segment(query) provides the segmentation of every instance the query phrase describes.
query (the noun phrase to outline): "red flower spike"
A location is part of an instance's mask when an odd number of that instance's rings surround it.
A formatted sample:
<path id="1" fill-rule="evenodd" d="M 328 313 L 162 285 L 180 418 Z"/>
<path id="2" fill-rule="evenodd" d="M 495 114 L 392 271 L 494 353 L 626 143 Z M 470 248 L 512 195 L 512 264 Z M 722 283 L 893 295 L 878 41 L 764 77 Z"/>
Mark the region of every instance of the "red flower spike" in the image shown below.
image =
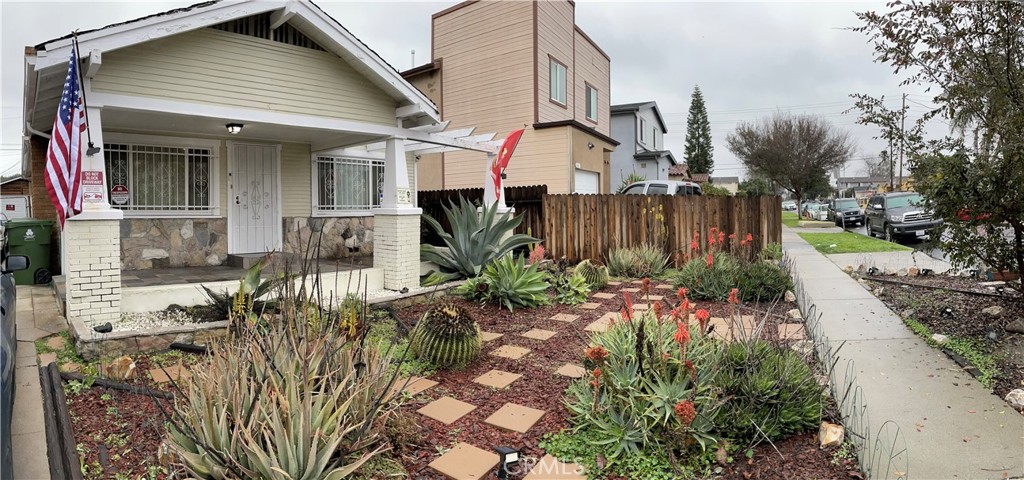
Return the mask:
<path id="1" fill-rule="evenodd" d="M 746 237 L 746 239 L 748 243 L 753 241 L 753 238 L 751 233 L 748 233 Z"/>
<path id="2" fill-rule="evenodd" d="M 691 401 L 687 400 L 678 403 L 674 409 L 677 416 L 683 425 L 688 427 L 692 423 L 696 416 L 696 413 L 694 405 Z"/>
<path id="3" fill-rule="evenodd" d="M 677 291 L 677 296 L 680 301 L 686 300 L 688 292 L 688 289 L 684 287 L 680 287 Z"/>
<path id="4" fill-rule="evenodd" d="M 592 376 L 595 378 L 599 378 L 602 376 L 602 372 L 600 368 L 595 368 L 592 373 Z"/>
<path id="5" fill-rule="evenodd" d="M 714 259 L 713 254 L 712 252 L 708 252 L 706 263 L 708 268 L 712 267 Z"/>
<path id="6" fill-rule="evenodd" d="M 650 286 L 651 282 L 649 278 L 643 278 L 641 281 L 642 288 L 642 292 L 646 295 L 648 294 L 650 290 Z"/>
<path id="7" fill-rule="evenodd" d="M 625 305 L 623 308 L 623 319 L 628 321 L 632 319 L 633 313 L 633 303 L 629 292 L 624 292 Z"/>
<path id="8" fill-rule="evenodd" d="M 739 295 L 739 290 L 736 288 L 732 288 L 729 295 L 728 299 L 728 303 L 735 305 L 739 305 L 738 293 Z"/>
<path id="9" fill-rule="evenodd" d="M 694 364 L 690 360 L 686 360 L 684 365 L 686 369 L 690 372 L 691 381 L 696 383 L 696 372 Z"/>
<path id="10" fill-rule="evenodd" d="M 597 363 L 601 363 L 608 357 L 609 353 L 604 347 L 599 345 L 585 349 L 585 354 L 587 358 Z"/>
<path id="11" fill-rule="evenodd" d="M 684 322 L 678 322 L 677 325 L 677 331 L 674 337 L 675 341 L 679 344 L 681 348 L 690 342 L 690 337 L 689 330 Z"/>
<path id="12" fill-rule="evenodd" d="M 736 234 L 734 233 L 730 234 L 729 233 L 728 237 L 730 240 L 734 240 L 736 238 Z"/>
<path id="13" fill-rule="evenodd" d="M 697 240 L 695 239 L 691 242 L 690 247 L 691 251 L 696 251 L 700 249 L 699 244 Z"/>
<path id="14" fill-rule="evenodd" d="M 710 319 L 710 315 L 708 311 L 704 309 L 700 309 L 695 312 L 695 316 L 700 326 L 702 332 L 706 332 L 706 325 Z"/>
<path id="15" fill-rule="evenodd" d="M 663 314 L 663 308 L 664 310 L 663 304 L 659 301 L 660 302 L 655 302 L 653 306 L 653 310 L 658 321 L 661 321 Z"/>
<path id="16" fill-rule="evenodd" d="M 725 235 L 724 232 L 719 232 L 718 236 L 718 240 L 720 244 L 724 244 L 725 239 Z"/>

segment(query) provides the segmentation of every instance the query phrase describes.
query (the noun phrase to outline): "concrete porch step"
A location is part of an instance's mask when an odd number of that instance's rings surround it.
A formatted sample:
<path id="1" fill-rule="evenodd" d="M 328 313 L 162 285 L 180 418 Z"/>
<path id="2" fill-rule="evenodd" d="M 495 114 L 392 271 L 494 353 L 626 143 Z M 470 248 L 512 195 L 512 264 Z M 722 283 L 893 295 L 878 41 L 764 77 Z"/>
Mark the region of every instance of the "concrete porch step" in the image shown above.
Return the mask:
<path id="1" fill-rule="evenodd" d="M 229 254 L 226 261 L 226 265 L 235 268 L 249 269 L 255 265 L 268 254 L 264 253 L 252 253 L 250 254 Z M 275 252 L 271 258 L 271 262 L 268 269 L 283 269 L 286 265 L 290 265 L 294 269 L 298 269 L 300 264 L 301 258 L 295 253 Z"/>

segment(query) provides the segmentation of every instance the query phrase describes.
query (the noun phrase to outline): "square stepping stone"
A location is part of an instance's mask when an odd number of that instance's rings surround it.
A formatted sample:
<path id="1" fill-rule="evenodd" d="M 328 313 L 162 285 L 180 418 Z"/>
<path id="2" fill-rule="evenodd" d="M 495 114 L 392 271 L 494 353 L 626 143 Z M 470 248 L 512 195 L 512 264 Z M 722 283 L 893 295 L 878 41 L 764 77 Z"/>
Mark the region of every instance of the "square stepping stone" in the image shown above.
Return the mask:
<path id="1" fill-rule="evenodd" d="M 550 455 L 545 455 L 530 471 L 523 480 L 585 480 L 588 478 L 583 467 L 573 463 L 565 463 Z"/>
<path id="2" fill-rule="evenodd" d="M 512 403 L 507 403 L 483 421 L 496 427 L 521 433 L 527 432 L 545 413 L 544 411 Z"/>
<path id="3" fill-rule="evenodd" d="M 511 345 L 504 345 L 490 352 L 491 355 L 516 360 L 521 358 L 530 352 L 530 349 Z"/>
<path id="4" fill-rule="evenodd" d="M 671 290 L 675 290 L 675 286 L 674 288 L 673 285 L 667 284 L 660 284 L 653 287 L 656 289 Z"/>
<path id="5" fill-rule="evenodd" d="M 587 375 L 587 370 L 580 365 L 572 364 L 566 364 L 555 371 L 556 374 L 572 378 L 582 378 Z"/>
<path id="6" fill-rule="evenodd" d="M 616 297 L 618 295 L 610 293 L 600 292 L 592 295 L 594 298 L 603 299 L 612 299 Z"/>
<path id="7" fill-rule="evenodd" d="M 549 339 L 554 336 L 557 332 L 548 330 L 538 329 L 534 328 L 522 334 L 523 337 L 539 340 L 543 341 Z"/>
<path id="8" fill-rule="evenodd" d="M 597 320 L 586 326 L 583 330 L 590 332 L 602 332 L 607 331 L 612 321 L 617 320 L 620 314 L 616 312 L 608 312 Z"/>
<path id="9" fill-rule="evenodd" d="M 422 377 L 411 377 L 406 384 L 403 380 L 399 380 L 397 384 L 400 387 L 405 384 L 404 391 L 411 395 L 416 395 L 424 391 L 437 385 L 438 382 Z"/>
<path id="10" fill-rule="evenodd" d="M 173 380 L 176 381 L 183 378 L 188 377 L 189 373 L 187 369 L 180 364 L 159 368 L 149 369 L 150 375 L 154 382 L 159 383 L 168 383 Z"/>
<path id="11" fill-rule="evenodd" d="M 733 337 L 732 327 L 729 321 L 723 318 L 717 317 L 711 317 L 708 324 L 715 327 L 711 335 L 712 337 L 727 341 L 731 341 Z"/>
<path id="12" fill-rule="evenodd" d="M 620 281 L 610 281 L 606 283 L 610 286 L 617 286 L 622 285 L 622 282 Z"/>
<path id="13" fill-rule="evenodd" d="M 498 388 L 504 388 L 512 383 L 522 377 L 522 375 L 498 370 L 490 370 L 490 371 L 474 379 L 473 382 L 483 385 Z"/>
<path id="14" fill-rule="evenodd" d="M 633 305 L 633 310 L 636 311 L 646 311 L 650 309 L 651 308 L 650 304 L 646 303 L 637 303 Z"/>
<path id="15" fill-rule="evenodd" d="M 640 289 L 638 288 L 624 288 L 620 290 L 623 292 L 635 293 L 640 292 Z"/>
<path id="16" fill-rule="evenodd" d="M 429 467 L 454 480 L 475 480 L 484 478 L 493 468 L 497 466 L 500 459 L 496 453 L 485 450 L 466 443 L 460 443 L 430 463 Z"/>
<path id="17" fill-rule="evenodd" d="M 642 298 L 647 301 L 654 302 L 662 301 L 665 297 L 661 295 L 648 295 Z"/>
<path id="18" fill-rule="evenodd" d="M 588 302 L 580 305 L 578 306 L 582 309 L 589 310 L 594 310 L 600 308 L 601 304 L 599 303 Z"/>
<path id="19" fill-rule="evenodd" d="M 45 366 L 51 363 L 56 362 L 57 358 L 57 353 L 44 353 L 38 355 L 38 366 Z"/>
<path id="20" fill-rule="evenodd" d="M 579 318 L 579 315 L 568 314 L 564 313 L 559 313 L 549 318 L 552 320 L 560 321 L 570 323 L 574 321 Z"/>
<path id="21" fill-rule="evenodd" d="M 488 342 L 496 340 L 505 334 L 498 333 L 488 332 L 481 331 L 481 338 L 483 342 Z"/>
<path id="22" fill-rule="evenodd" d="M 639 285 L 643 283 L 643 281 L 642 279 L 638 279 L 636 280 L 632 280 L 630 283 Z"/>
<path id="23" fill-rule="evenodd" d="M 446 396 L 437 399 L 420 408 L 417 412 L 428 417 L 446 424 L 450 424 L 477 408 L 476 406 L 463 402 L 451 397 Z"/>
<path id="24" fill-rule="evenodd" d="M 778 334 L 780 340 L 802 340 L 805 338 L 804 333 L 804 328 L 802 324 L 778 324 Z"/>
<path id="25" fill-rule="evenodd" d="M 50 338 L 46 341 L 46 346 L 52 350 L 58 351 L 65 348 L 65 341 L 63 337 L 59 336 L 55 336 Z"/>

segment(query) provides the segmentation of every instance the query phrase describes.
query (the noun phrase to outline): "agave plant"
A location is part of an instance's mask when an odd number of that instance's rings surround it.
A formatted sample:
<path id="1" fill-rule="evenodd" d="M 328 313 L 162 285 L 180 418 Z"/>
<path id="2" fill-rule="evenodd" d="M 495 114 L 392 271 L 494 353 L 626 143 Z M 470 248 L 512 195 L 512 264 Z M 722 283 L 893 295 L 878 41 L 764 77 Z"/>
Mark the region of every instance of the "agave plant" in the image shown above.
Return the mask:
<path id="1" fill-rule="evenodd" d="M 479 326 L 465 309 L 451 302 L 443 302 L 428 308 L 410 334 L 410 351 L 420 358 L 442 368 L 461 367 L 470 363 L 479 355 L 482 343 Z"/>
<path id="2" fill-rule="evenodd" d="M 443 206 L 447 218 L 452 228 L 452 233 L 446 233 L 440 223 L 429 215 L 424 215 L 423 220 L 435 230 L 445 243 L 446 251 L 430 245 L 421 245 L 421 259 L 438 264 L 445 272 L 438 275 L 430 275 L 429 282 L 436 283 L 454 279 L 475 277 L 496 258 L 501 257 L 515 249 L 541 240 L 524 234 L 514 234 L 505 239 L 505 236 L 519 226 L 524 218 L 511 215 L 511 211 L 497 215 L 497 203 L 482 208 L 479 213 L 476 206 L 460 196 L 458 206 L 453 202 L 448 206 Z"/>
<path id="3" fill-rule="evenodd" d="M 204 285 L 200 285 L 207 297 L 207 306 L 212 312 L 209 318 L 220 320 L 228 319 L 233 309 L 238 305 L 248 305 L 254 313 L 258 314 L 276 308 L 276 300 L 262 300 L 282 283 L 295 277 L 294 275 L 283 275 L 268 279 L 262 279 L 263 270 L 270 262 L 271 254 L 269 254 L 247 270 L 244 276 L 240 279 L 239 290 L 233 294 L 226 290 L 219 292 L 214 291 Z"/>
<path id="4" fill-rule="evenodd" d="M 472 278 L 462 286 L 455 290 L 456 294 L 483 302 L 495 301 L 512 311 L 517 307 L 531 308 L 549 304 L 551 300 L 545 291 L 550 287 L 546 273 L 538 270 L 538 265 L 526 265 L 523 257 L 516 258 L 511 255 L 506 255 L 491 262 L 483 271 L 479 277 Z"/>
<path id="5" fill-rule="evenodd" d="M 577 305 L 586 302 L 591 289 L 586 280 L 581 274 L 577 273 L 570 274 L 566 273 L 559 273 L 554 278 L 554 285 L 556 294 L 555 299 L 558 303 L 569 305 Z"/>

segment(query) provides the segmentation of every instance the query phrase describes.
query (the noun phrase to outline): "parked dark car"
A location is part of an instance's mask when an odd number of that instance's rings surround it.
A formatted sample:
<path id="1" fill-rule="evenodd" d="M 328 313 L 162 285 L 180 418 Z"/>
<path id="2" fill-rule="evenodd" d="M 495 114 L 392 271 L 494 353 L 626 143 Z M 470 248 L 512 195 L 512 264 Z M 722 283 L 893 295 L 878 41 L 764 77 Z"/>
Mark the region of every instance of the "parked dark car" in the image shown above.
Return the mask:
<path id="1" fill-rule="evenodd" d="M 862 225 L 864 222 L 864 212 L 860 207 L 856 199 L 852 198 L 841 199 L 832 199 L 828 205 L 828 220 L 833 222 L 838 226 L 842 227 L 856 225 Z"/>
<path id="2" fill-rule="evenodd" d="M 27 269 L 29 265 L 28 257 L 21 255 L 8 255 L 5 238 L 0 237 L 0 479 L 13 479 L 13 456 L 11 438 L 13 406 L 15 398 L 16 347 L 16 288 L 12 272 Z"/>
<path id="3" fill-rule="evenodd" d="M 893 241 L 899 237 L 913 235 L 919 236 L 927 234 L 944 223 L 941 218 L 935 218 L 932 212 L 926 210 L 923 205 L 924 201 L 920 194 L 913 192 L 890 192 L 873 195 L 869 200 L 866 211 L 867 231 L 869 236 L 881 235 L 888 241 Z"/>

